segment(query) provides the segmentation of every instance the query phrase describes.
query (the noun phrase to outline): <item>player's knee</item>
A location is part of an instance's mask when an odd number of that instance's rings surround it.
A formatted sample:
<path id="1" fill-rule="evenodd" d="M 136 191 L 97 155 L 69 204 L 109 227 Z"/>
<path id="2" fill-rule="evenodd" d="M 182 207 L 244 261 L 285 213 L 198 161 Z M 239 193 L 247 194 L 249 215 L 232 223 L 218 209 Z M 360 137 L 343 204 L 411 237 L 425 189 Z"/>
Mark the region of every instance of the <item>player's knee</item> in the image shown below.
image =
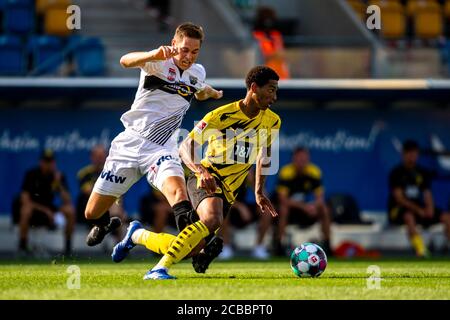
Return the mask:
<path id="1" fill-rule="evenodd" d="M 92 220 L 97 218 L 97 215 L 94 209 L 95 208 L 93 208 L 89 206 L 87 206 L 85 210 L 85 218 L 88 220 Z"/>
<path id="2" fill-rule="evenodd" d="M 450 213 L 443 213 L 440 218 L 441 222 L 445 224 L 450 224 Z"/>
<path id="3" fill-rule="evenodd" d="M 214 232 L 216 230 L 222 225 L 223 219 L 221 216 L 222 215 L 209 214 L 202 219 L 204 223 L 210 232 Z"/>
<path id="4" fill-rule="evenodd" d="M 414 215 L 410 212 L 406 212 L 403 217 L 403 219 L 405 223 L 405 224 L 409 225 L 413 225 L 415 224 L 415 220 Z"/>
<path id="5" fill-rule="evenodd" d="M 22 205 L 20 209 L 20 219 L 26 221 L 30 219 L 32 215 L 33 210 L 33 206 L 32 205 L 24 204 L 26 205 Z"/>

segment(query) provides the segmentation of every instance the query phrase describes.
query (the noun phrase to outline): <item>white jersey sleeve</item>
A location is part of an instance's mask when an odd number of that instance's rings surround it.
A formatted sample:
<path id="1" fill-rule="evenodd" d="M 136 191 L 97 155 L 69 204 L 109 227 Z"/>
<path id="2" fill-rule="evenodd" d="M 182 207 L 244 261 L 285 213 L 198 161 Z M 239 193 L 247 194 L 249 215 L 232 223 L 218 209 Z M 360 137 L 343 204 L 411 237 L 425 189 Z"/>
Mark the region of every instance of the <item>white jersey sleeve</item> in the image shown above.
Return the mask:
<path id="1" fill-rule="evenodd" d="M 206 72 L 205 68 L 201 65 L 199 64 L 195 64 L 197 65 L 199 80 L 200 80 L 196 87 L 197 91 L 197 93 L 202 91 L 207 85 L 205 82 L 206 78 Z"/>
<path id="2" fill-rule="evenodd" d="M 154 61 L 150 61 L 145 63 L 145 64 L 141 69 L 146 72 L 146 73 L 151 75 L 155 75 L 162 72 L 163 70 L 163 64 L 164 60 L 156 60 Z"/>

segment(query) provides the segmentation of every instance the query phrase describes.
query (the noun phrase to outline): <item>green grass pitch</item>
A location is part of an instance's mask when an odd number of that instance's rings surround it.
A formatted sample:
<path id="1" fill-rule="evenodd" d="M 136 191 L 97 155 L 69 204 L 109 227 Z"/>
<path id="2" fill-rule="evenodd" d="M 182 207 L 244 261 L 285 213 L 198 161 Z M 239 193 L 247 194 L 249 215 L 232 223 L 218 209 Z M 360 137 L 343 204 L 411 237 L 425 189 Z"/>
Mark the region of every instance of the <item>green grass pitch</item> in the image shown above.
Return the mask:
<path id="1" fill-rule="evenodd" d="M 277 299 L 359 299 L 450 299 L 450 259 L 413 260 L 387 259 L 378 261 L 346 260 L 331 259 L 326 270 L 322 276 L 314 279 L 296 277 L 290 269 L 289 258 L 264 261 L 238 260 L 227 262 L 215 261 L 206 274 L 195 274 L 189 261 L 185 261 L 173 267 L 172 272 L 179 279 L 172 281 L 144 281 L 141 276 L 155 263 L 155 259 L 136 259 L 117 264 L 104 260 L 93 260 L 36 262 L 0 261 L 0 299 L 151 299 L 177 300 L 240 299 L 252 300 Z M 368 289 L 368 283 L 374 285 L 376 280 L 367 279 L 372 275 L 367 268 L 371 265 L 379 266 L 381 272 L 380 289 Z M 78 265 L 80 273 L 80 289 L 68 289 L 67 283 L 77 286 L 73 273 L 67 273 L 70 265 Z"/>

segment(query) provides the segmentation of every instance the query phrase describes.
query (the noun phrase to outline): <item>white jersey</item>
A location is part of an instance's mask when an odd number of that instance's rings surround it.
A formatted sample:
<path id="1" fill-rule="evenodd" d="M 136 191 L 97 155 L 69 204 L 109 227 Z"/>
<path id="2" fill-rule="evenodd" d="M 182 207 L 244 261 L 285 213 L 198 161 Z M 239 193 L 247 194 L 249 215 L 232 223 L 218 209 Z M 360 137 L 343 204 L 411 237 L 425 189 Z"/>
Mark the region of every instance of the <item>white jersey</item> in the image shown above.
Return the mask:
<path id="1" fill-rule="evenodd" d="M 172 144 L 176 144 L 176 139 L 171 139 L 174 133 L 180 126 L 184 116 L 190 105 L 190 103 L 196 92 L 202 90 L 205 86 L 205 82 L 206 73 L 203 66 L 195 63 L 188 69 L 181 73 L 180 69 L 175 65 L 173 58 L 166 60 L 147 62 L 141 70 L 139 85 L 131 109 L 122 115 L 121 120 L 126 129 L 136 132 L 143 137 L 154 143 L 161 145 Z"/>

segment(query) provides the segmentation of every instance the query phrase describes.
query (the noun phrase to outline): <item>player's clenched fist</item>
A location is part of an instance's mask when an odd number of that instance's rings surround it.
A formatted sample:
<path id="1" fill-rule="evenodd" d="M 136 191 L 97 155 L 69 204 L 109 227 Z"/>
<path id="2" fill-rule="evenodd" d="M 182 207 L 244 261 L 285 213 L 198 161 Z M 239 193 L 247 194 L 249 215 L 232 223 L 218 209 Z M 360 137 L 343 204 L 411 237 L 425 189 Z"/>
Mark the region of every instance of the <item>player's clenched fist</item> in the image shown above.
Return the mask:
<path id="1" fill-rule="evenodd" d="M 171 58 L 177 55 L 178 53 L 178 48 L 177 48 L 173 46 L 161 46 L 158 48 L 157 57 L 160 58 L 162 60 L 166 60 Z"/>

